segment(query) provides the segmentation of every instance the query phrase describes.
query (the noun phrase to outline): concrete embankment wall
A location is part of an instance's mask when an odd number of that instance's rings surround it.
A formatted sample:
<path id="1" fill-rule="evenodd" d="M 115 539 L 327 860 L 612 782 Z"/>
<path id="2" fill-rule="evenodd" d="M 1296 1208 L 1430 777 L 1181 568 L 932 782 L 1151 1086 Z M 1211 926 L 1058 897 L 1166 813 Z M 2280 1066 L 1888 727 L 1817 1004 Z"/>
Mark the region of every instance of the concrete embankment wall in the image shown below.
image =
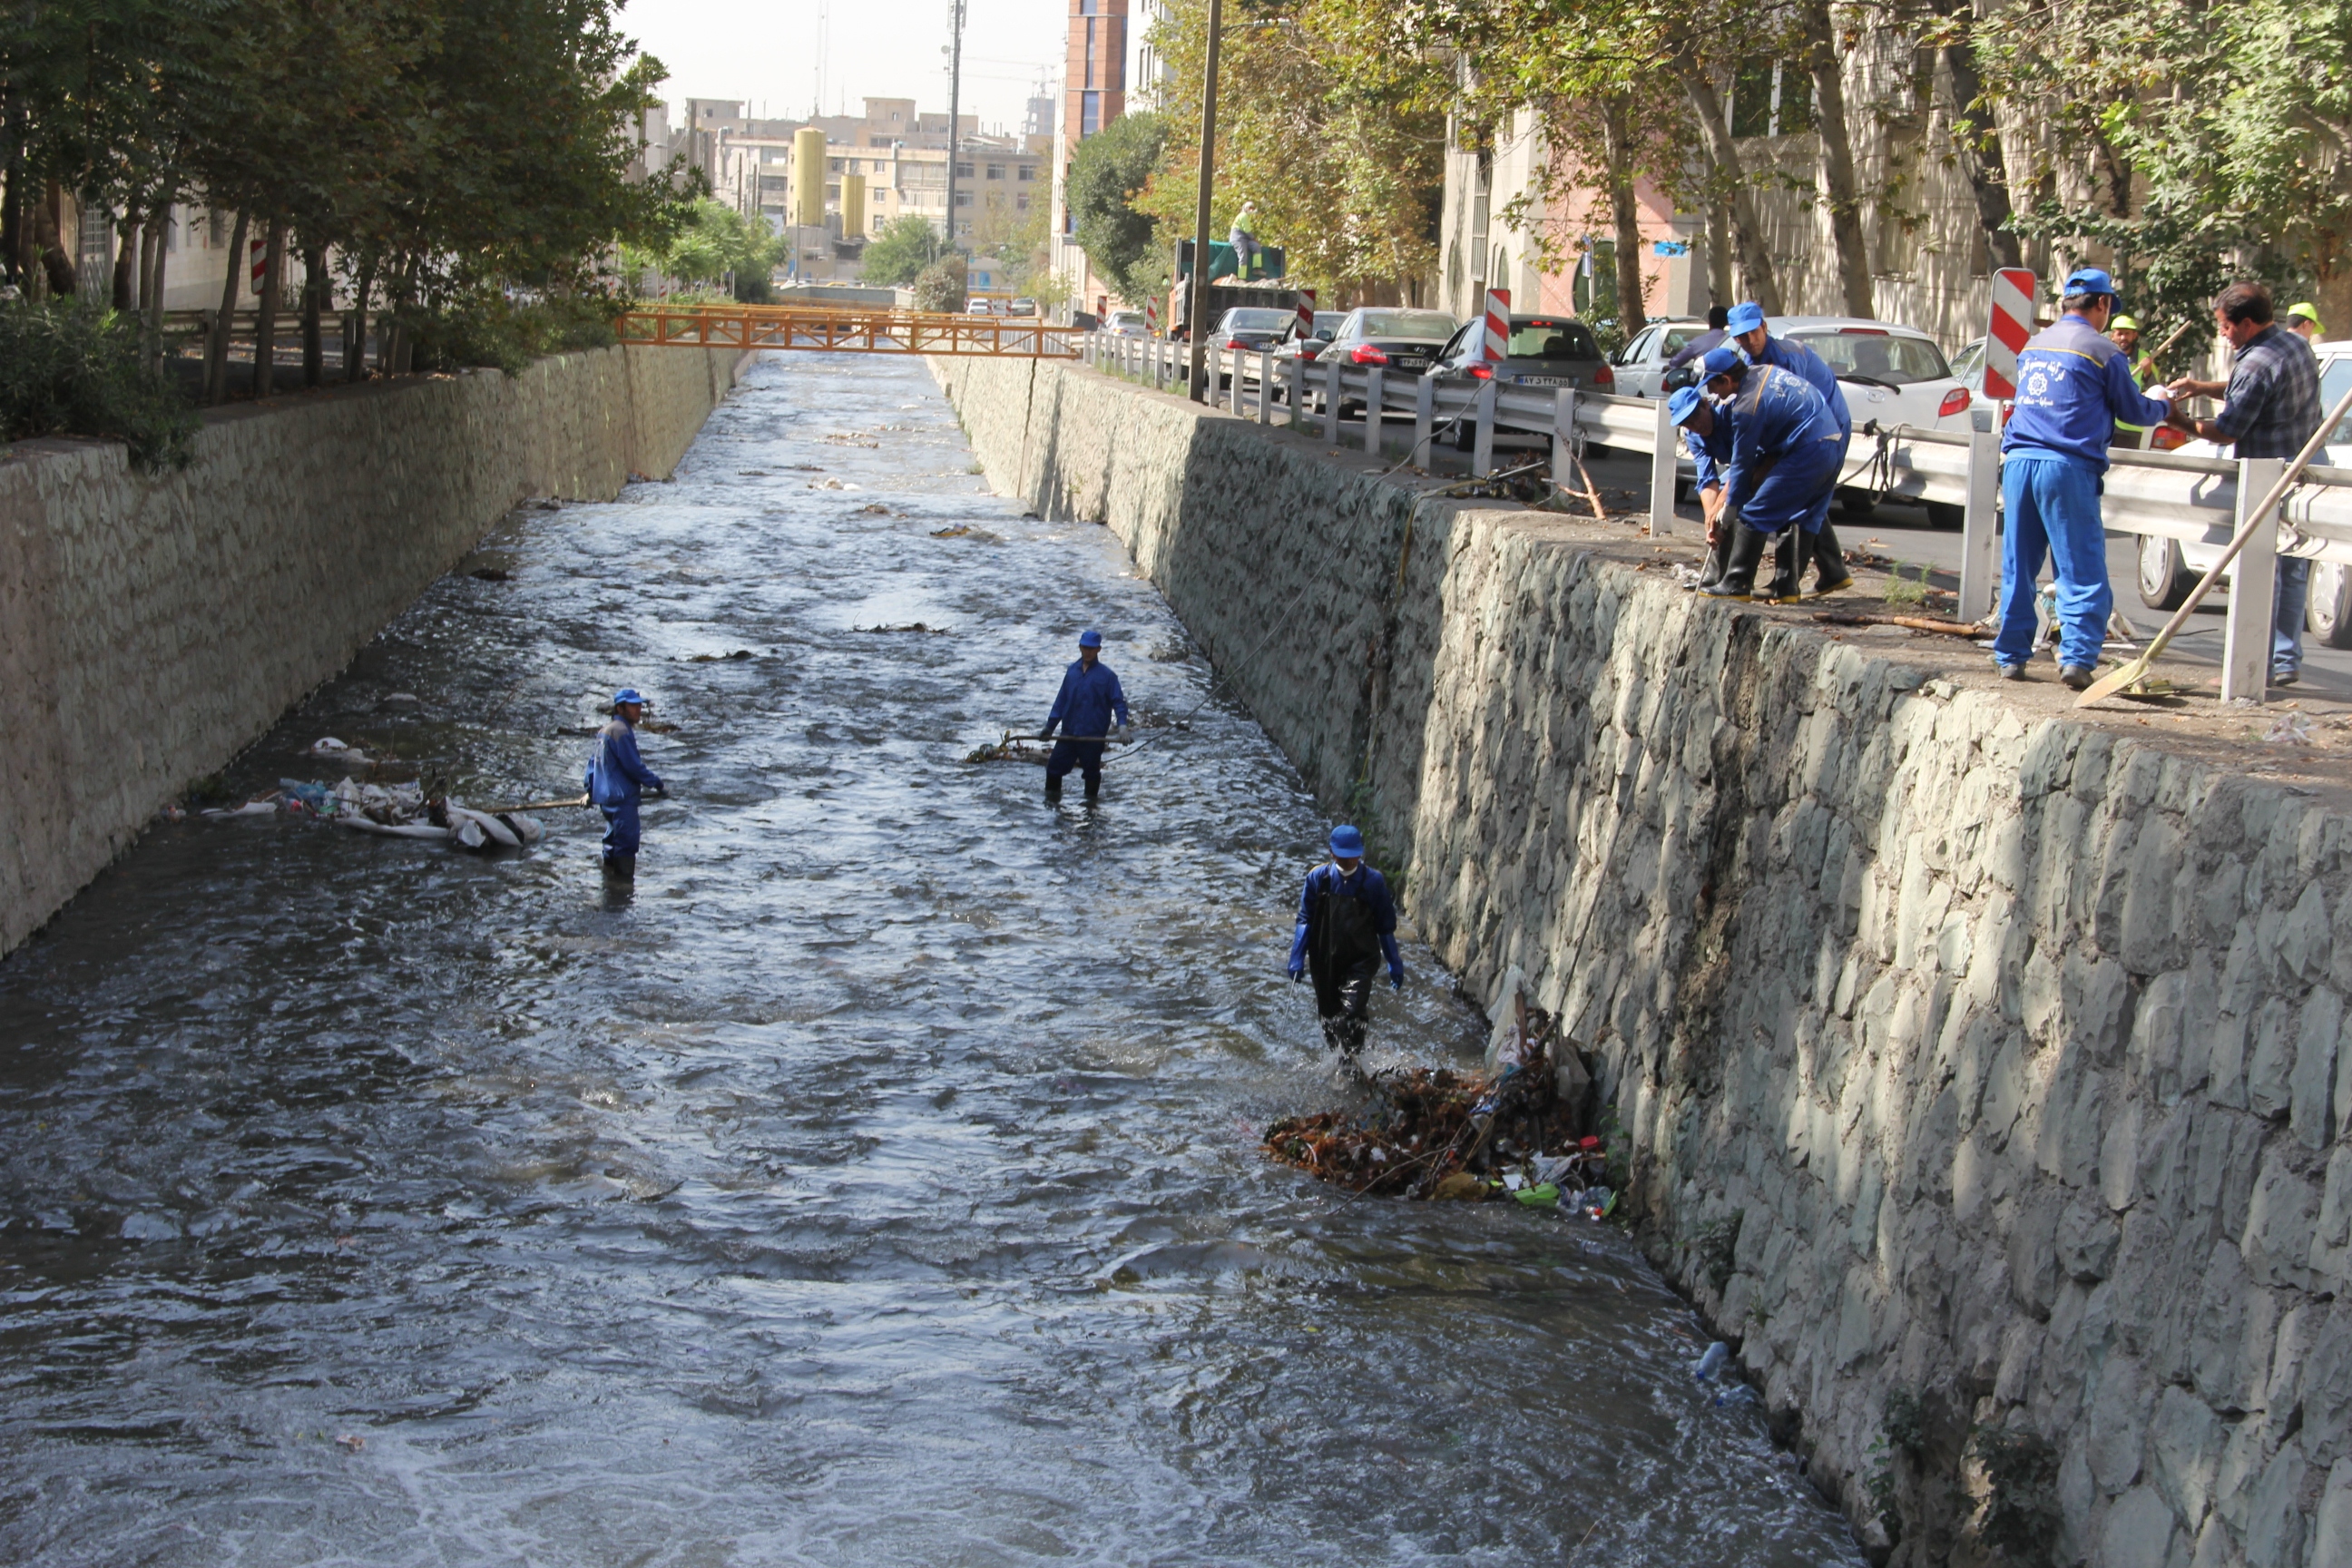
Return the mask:
<path id="1" fill-rule="evenodd" d="M 2077 719 L 2056 689 L 1999 689 L 1959 643 L 1838 641 L 1801 617 L 1700 602 L 1677 589 L 1625 528 L 1424 501 L 1314 445 L 1067 366 L 959 360 L 935 365 L 995 484 L 1050 514 L 1107 521 L 1329 806 L 1366 824 L 1433 949 L 1483 997 L 1515 963 L 1590 1051 L 1635 1155 L 1633 1189 L 1651 1253 L 1726 1337 L 1864 1537 L 1906 1564 L 1987 1562 L 1979 1521 L 2029 1543 L 2006 1559 L 2126 1567 L 2352 1563 L 2352 828 L 2340 800 L 2247 778 L 2221 755 L 2154 743 L 2134 718 Z"/>
<path id="2" fill-rule="evenodd" d="M 512 378 L 493 371 L 292 396 L 210 417 L 190 469 L 152 479 L 131 470 L 121 446 L 93 441 L 32 441 L 0 448 L 0 687 L 9 711 L 0 752 L 0 952 L 16 946 L 112 858 L 188 781 L 215 770 L 306 692 L 336 671 L 505 511 L 528 496 L 610 500 L 635 473 L 666 478 L 736 375 L 734 352 L 616 348 L 552 356 Z"/>

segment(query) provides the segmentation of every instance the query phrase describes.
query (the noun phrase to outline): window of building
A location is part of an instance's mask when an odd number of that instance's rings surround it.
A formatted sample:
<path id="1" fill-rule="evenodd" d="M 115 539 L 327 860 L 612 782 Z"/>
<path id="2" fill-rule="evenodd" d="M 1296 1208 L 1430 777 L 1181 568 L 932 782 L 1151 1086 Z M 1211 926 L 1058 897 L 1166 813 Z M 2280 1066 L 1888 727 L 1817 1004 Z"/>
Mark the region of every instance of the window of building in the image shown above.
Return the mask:
<path id="1" fill-rule="evenodd" d="M 972 225 L 969 220 L 958 222 L 957 232 L 959 236 L 969 236 L 972 231 Z"/>
<path id="2" fill-rule="evenodd" d="M 986 166 L 986 178 L 992 181 L 1002 181 L 1004 177 L 1004 165 L 992 163 Z"/>
<path id="3" fill-rule="evenodd" d="M 829 172 L 836 174 L 844 172 L 844 161 L 840 159 L 831 159 L 829 163 Z"/>
<path id="4" fill-rule="evenodd" d="M 841 186 L 837 184 L 832 184 L 825 186 L 825 196 L 827 200 L 836 202 L 840 199 Z"/>
<path id="5" fill-rule="evenodd" d="M 1016 172 L 1016 179 L 1021 182 L 1029 183 L 1034 183 L 1036 172 L 1034 165 L 1021 165 Z"/>
<path id="6" fill-rule="evenodd" d="M 974 167 L 971 163 L 960 162 L 956 164 L 955 171 L 956 176 L 960 179 L 968 179 L 973 176 Z"/>
<path id="7" fill-rule="evenodd" d="M 1081 138 L 1097 133 L 1101 130 L 1101 93 L 1095 91 L 1082 92 Z"/>
<path id="8" fill-rule="evenodd" d="M 1734 136 L 1791 135 L 1813 130 L 1811 112 L 1812 83 L 1809 73 L 1798 64 L 1752 57 L 1742 60 L 1734 79 L 1731 128 Z"/>
<path id="9" fill-rule="evenodd" d="M 972 202 L 972 193 L 968 189 L 960 189 L 956 192 L 955 200 L 956 205 L 960 207 L 971 205 Z"/>
<path id="10" fill-rule="evenodd" d="M 1092 17 L 1098 14 L 1097 0 L 1080 0 L 1078 14 L 1085 16 Z"/>
<path id="11" fill-rule="evenodd" d="M 218 208 L 209 208 L 207 212 L 207 247 L 217 249 L 226 242 L 226 214 Z"/>
<path id="12" fill-rule="evenodd" d="M 1030 208 L 1030 193 L 1017 193 L 1015 200 L 1016 210 L 1026 211 Z"/>

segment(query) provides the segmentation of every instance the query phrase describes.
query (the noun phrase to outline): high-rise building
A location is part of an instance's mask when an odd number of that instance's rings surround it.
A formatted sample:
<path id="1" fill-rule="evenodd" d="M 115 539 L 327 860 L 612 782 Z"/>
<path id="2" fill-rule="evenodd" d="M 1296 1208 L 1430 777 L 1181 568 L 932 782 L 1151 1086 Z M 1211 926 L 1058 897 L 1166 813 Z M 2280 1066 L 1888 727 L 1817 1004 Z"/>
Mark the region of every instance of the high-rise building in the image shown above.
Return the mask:
<path id="1" fill-rule="evenodd" d="M 1150 26 L 1167 14 L 1163 0 L 1137 0 L 1142 15 L 1130 16 L 1129 0 L 1069 0 L 1068 28 L 1054 177 L 1051 247 L 1054 269 L 1071 291 L 1071 309 L 1095 313 L 1109 303 L 1108 283 L 1095 275 L 1075 240 L 1075 224 L 1067 207 L 1067 174 L 1080 142 L 1122 118 L 1131 105 L 1139 110 L 1151 106 L 1153 89 L 1164 71 L 1149 39 Z"/>

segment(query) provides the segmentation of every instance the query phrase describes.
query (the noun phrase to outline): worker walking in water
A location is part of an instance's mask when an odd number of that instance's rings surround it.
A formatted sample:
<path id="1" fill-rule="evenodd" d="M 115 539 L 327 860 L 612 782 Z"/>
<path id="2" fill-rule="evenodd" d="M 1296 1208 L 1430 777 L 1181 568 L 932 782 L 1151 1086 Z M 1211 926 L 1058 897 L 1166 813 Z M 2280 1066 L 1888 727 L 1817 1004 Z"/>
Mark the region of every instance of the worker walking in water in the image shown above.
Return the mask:
<path id="1" fill-rule="evenodd" d="M 603 845 L 603 870 L 607 877 L 624 880 L 633 879 L 640 841 L 638 803 L 643 790 L 659 796 L 667 794 L 663 781 L 643 763 L 637 749 L 635 728 L 644 716 L 645 700 L 635 688 L 625 688 L 614 694 L 611 721 L 600 731 L 592 748 L 584 782 L 589 797 L 602 811 L 607 825 Z"/>
<path id="2" fill-rule="evenodd" d="M 1303 887 L 1288 966 L 1293 982 L 1311 974 L 1326 1041 L 1352 1061 L 1365 1041 L 1370 992 L 1381 961 L 1385 958 L 1392 988 L 1402 989 L 1405 973 L 1395 936 L 1396 909 L 1382 875 L 1364 863 L 1365 843 L 1360 829 L 1344 824 L 1333 829 L 1328 841 L 1331 860 L 1309 873 Z"/>
<path id="3" fill-rule="evenodd" d="M 1087 799 L 1093 800 L 1099 795 L 1105 743 L 1117 727 L 1123 728 L 1129 723 L 1129 709 L 1118 677 L 1098 659 L 1103 638 L 1099 629 L 1088 628 L 1079 636 L 1079 658 L 1067 667 L 1061 689 L 1040 734 L 1042 739 L 1052 739 L 1057 726 L 1064 731 L 1046 764 L 1045 795 L 1049 801 L 1059 799 L 1064 779 L 1075 767 L 1083 773 Z"/>

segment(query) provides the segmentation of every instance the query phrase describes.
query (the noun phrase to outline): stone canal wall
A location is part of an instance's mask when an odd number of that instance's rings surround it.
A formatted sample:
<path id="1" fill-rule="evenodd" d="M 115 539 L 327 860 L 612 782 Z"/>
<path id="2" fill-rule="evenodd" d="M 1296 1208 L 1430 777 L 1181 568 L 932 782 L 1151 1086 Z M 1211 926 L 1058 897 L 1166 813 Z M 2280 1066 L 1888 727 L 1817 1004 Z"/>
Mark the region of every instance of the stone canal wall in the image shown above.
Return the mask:
<path id="1" fill-rule="evenodd" d="M 1590 1051 L 1634 1155 L 1633 1192 L 1650 1251 L 1722 1333 L 1866 1541 L 1900 1563 L 1981 1563 L 1990 1533 L 2026 1542 L 2007 1559 L 2123 1567 L 2352 1563 L 2352 826 L 2339 800 L 2249 777 L 2226 752 L 2156 742 L 2134 716 L 2077 719 L 2054 687 L 1995 689 L 1962 644 L 1833 638 L 1801 617 L 1701 603 L 1675 588 L 1626 529 L 1412 500 L 1362 462 L 1071 366 L 960 361 L 936 366 L 993 482 L 1050 514 L 1107 521 L 1328 805 L 1366 824 L 1423 936 L 1482 999 L 1514 963 Z"/>
<path id="2" fill-rule="evenodd" d="M 306 692 L 331 675 L 509 508 L 530 495 L 609 500 L 635 472 L 666 478 L 736 374 L 732 352 L 616 348 L 552 356 L 512 378 L 493 371 L 292 395 L 210 416 L 188 470 L 152 479 L 131 470 L 120 445 L 72 439 L 0 447 L 0 688 L 9 709 L 0 756 L 0 952 L 14 947 L 112 858 L 189 780 L 215 771 Z"/>

